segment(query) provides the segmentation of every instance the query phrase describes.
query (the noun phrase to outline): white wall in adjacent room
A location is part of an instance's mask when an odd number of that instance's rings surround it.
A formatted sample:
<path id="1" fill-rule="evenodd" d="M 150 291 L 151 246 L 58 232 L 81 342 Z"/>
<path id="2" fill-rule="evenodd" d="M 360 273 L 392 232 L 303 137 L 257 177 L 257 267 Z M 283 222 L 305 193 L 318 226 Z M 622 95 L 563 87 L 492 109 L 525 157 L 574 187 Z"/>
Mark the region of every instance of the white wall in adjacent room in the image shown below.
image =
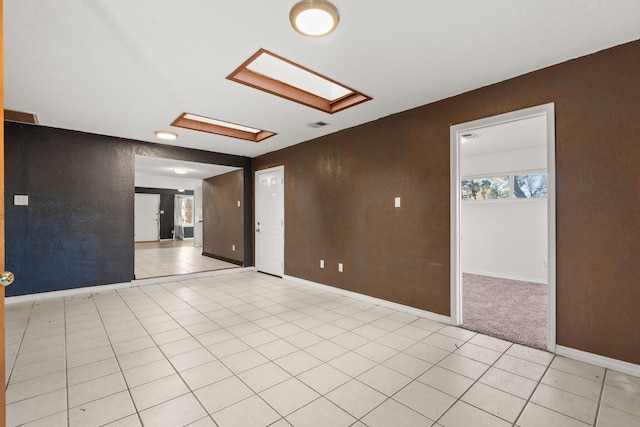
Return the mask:
<path id="1" fill-rule="evenodd" d="M 461 201 L 461 256 L 463 272 L 542 283 L 547 283 L 548 278 L 547 259 L 547 221 L 547 198 L 542 199 L 510 199 L 479 201 Z M 461 175 L 465 177 L 488 176 L 503 176 L 512 172 L 546 170 L 546 146 L 539 146 L 461 158 Z"/>
<path id="2" fill-rule="evenodd" d="M 507 173 L 517 171 L 537 170 L 546 169 L 547 159 L 546 146 L 540 146 L 521 149 L 468 157 L 461 157 L 460 164 L 461 176 L 463 177 L 492 174 L 495 173 Z"/>
<path id="3" fill-rule="evenodd" d="M 547 199 L 518 199 L 514 200 L 466 201 L 461 202 L 461 251 L 463 272 L 542 283 L 547 283 Z"/>

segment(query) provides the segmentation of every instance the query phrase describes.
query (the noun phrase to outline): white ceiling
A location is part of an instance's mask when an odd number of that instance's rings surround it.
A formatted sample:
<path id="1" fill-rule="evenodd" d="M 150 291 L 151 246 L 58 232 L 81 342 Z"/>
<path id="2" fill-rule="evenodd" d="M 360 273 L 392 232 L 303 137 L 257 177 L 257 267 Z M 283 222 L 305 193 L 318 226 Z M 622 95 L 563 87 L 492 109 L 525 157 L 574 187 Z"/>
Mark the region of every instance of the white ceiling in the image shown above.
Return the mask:
<path id="1" fill-rule="evenodd" d="M 225 166 L 168 159 L 135 155 L 135 171 L 136 175 L 143 175 L 160 176 L 173 178 L 200 179 L 200 180 L 230 172 L 240 168 Z M 187 169 L 189 173 L 180 175 L 174 172 L 175 168 Z"/>
<path id="2" fill-rule="evenodd" d="M 547 137 L 546 116 L 541 115 L 476 129 L 469 131 L 477 137 L 473 138 L 463 138 L 460 149 L 460 157 L 466 157 L 478 156 L 493 153 L 519 150 L 527 148 L 547 146 Z"/>
<path id="3" fill-rule="evenodd" d="M 233 1 L 120 0 L 98 1 L 74 0 L 4 0 L 5 108 L 36 113 L 43 125 L 253 157 L 580 56 L 640 38 L 640 0 L 459 0 L 455 1 L 403 0 L 397 2 L 364 0 L 333 0 L 341 15 L 340 25 L 332 35 L 317 39 L 302 37 L 289 24 L 288 13 L 297 0 L 255 0 Z M 261 47 L 274 52 L 374 98 L 370 101 L 332 115 L 226 80 L 227 76 Z M 184 111 L 275 132 L 279 135 L 258 143 L 170 127 L 170 123 Z M 156 140 L 153 131 L 161 129 L 177 130 L 181 137 L 175 142 Z M 315 130 L 306 124 L 322 120 L 331 124 Z"/>

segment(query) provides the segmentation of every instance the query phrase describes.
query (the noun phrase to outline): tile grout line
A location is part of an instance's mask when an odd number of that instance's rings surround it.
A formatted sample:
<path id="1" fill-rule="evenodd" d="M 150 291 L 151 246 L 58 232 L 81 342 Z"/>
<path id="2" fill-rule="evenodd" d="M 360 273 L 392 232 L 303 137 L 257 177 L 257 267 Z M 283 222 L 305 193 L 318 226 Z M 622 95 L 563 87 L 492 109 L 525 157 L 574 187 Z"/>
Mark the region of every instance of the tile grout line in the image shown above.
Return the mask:
<path id="1" fill-rule="evenodd" d="M 93 294 L 92 293 L 91 298 L 96 309 L 96 311 L 100 320 L 106 336 L 109 342 L 110 347 L 119 369 L 119 372 L 127 388 L 127 391 L 132 404 L 136 412 L 137 418 L 141 425 L 143 425 L 139 410 L 138 409 L 134 399 L 133 398 L 129 384 L 124 376 L 122 367 L 115 351 L 111 337 L 110 337 L 106 326 L 104 322 L 104 318 L 102 313 L 97 304 Z M 110 421 L 108 423 L 114 422 L 128 417 L 133 414 L 129 414 L 119 419 Z M 116 290 L 112 292 L 122 300 L 122 298 Z M 114 395 L 121 392 L 117 392 L 110 395 L 109 396 Z M 101 399 L 108 396 L 105 396 L 99 399 Z"/>
<path id="2" fill-rule="evenodd" d="M 547 366 L 545 370 L 536 383 L 536 385 L 531 392 L 523 407 L 518 416 L 513 424 L 515 426 L 520 419 L 525 410 L 530 403 L 536 404 L 535 402 L 531 402 L 531 399 L 537 390 L 543 379 L 551 367 L 553 362 L 557 356 L 553 353 L 549 353 L 554 355 L 553 357 Z M 552 410 L 550 407 L 545 409 Z"/>
<path id="3" fill-rule="evenodd" d="M 307 385 L 305 382 L 298 379 L 298 376 L 315 368 L 309 368 L 308 370 L 301 372 L 296 375 L 291 374 L 292 373 L 285 370 L 289 375 L 291 375 L 291 378 L 294 378 L 299 381 L 303 384 L 308 387 L 315 392 L 318 393 L 318 397 L 312 400 L 299 408 L 297 408 L 292 412 L 295 412 L 305 407 L 318 400 L 319 399 L 324 397 L 326 400 L 326 397 L 325 397 L 327 393 L 323 394 L 319 393 L 315 390 Z M 287 311 L 296 311 L 306 316 L 311 316 L 315 318 L 317 318 L 317 316 L 313 315 L 308 315 L 302 312 L 296 308 L 292 308 L 288 306 L 285 305 L 289 310 Z M 317 359 L 315 356 L 311 354 L 306 351 L 306 348 L 310 347 L 312 346 L 305 347 L 305 348 L 301 348 L 294 345 L 294 347 L 297 347 L 299 352 L 300 351 L 301 351 L 306 354 Z M 330 338 L 325 338 L 321 336 L 318 336 L 323 340 L 313 345 L 311 346 L 315 345 L 325 342 L 330 341 L 333 343 Z M 369 324 L 373 322 L 387 317 L 394 313 L 390 313 L 385 316 L 368 322 L 363 324 Z M 288 414 L 285 416 L 282 416 L 275 408 L 271 408 L 282 417 L 282 419 L 286 420 L 286 416 L 291 415 L 292 414 Z M 260 392 L 260 393 L 263 392 L 280 384 L 285 381 L 282 381 L 282 382 L 275 384 Z M 348 317 L 329 309 L 325 309 L 323 312 L 331 311 L 332 312 L 339 314 L 343 317 Z M 350 375 L 346 374 L 353 380 L 359 381 L 361 383 L 368 387 L 370 387 Z M 283 303 L 280 303 L 270 298 L 266 297 L 264 297 L 270 300 L 275 302 L 275 305 L 280 304 L 280 305 L 284 305 Z M 324 324 L 330 325 L 334 325 L 333 324 L 332 322 L 328 322 L 321 319 L 317 319 L 324 322 Z M 239 339 L 244 342 L 241 337 L 231 333 L 235 338 L 235 339 Z M 284 341 L 288 342 L 286 339 L 274 334 L 274 335 L 278 337 L 278 340 L 284 340 Z M 344 411 L 348 414 L 354 416 L 351 414 L 343 408 L 339 407 L 341 406 L 335 405 L 339 408 Z M 269 330 L 264 328 L 259 325 L 255 325 L 259 327 L 260 327 L 262 331 L 266 331 L 269 332 Z M 327 364 L 328 362 L 321 359 L 318 359 L 322 362 L 320 366 L 323 364 Z M 349 352 L 353 352 L 355 349 L 349 350 L 351 349 L 344 349 L 348 351 L 342 354 L 345 354 Z M 283 321 L 289 324 L 292 324 L 292 322 L 281 318 Z M 254 392 L 254 395 L 256 395 L 264 401 L 260 395 L 256 392 Z M 245 318 L 247 322 L 255 324 L 253 321 Z M 362 337 L 369 340 L 369 342 L 374 342 L 375 340 L 370 339 L 366 337 Z M 373 367 L 369 369 L 369 370 L 374 368 L 376 366 L 380 365 L 380 363 L 376 363 Z M 233 312 L 242 317 L 244 317 L 241 313 Z M 269 362 L 264 363 L 274 363 L 276 362 L 269 359 Z M 313 332 L 311 332 L 307 329 L 305 329 L 304 332 L 308 332 L 313 334 Z M 388 332 L 382 336 L 387 335 L 392 332 L 390 331 L 384 331 Z M 360 346 L 356 348 L 360 348 L 368 344 L 368 343 L 367 343 Z M 252 349 L 256 350 L 254 346 L 250 345 L 251 349 Z M 249 385 L 245 383 L 249 389 L 253 390 Z M 329 361 L 339 357 L 341 356 L 337 356 L 329 360 Z M 265 401 L 265 402 L 270 408 L 271 406 L 269 403 Z M 281 317 L 276 314 L 272 316 Z M 350 331 L 344 330 L 345 331 L 341 333 L 349 332 Z M 220 360 L 220 361 L 224 366 L 224 364 L 225 363 Z M 237 378 L 244 383 L 241 378 Z M 250 397 L 248 397 L 240 401 L 242 401 L 247 399 Z M 359 312 L 363 312 L 368 310 L 363 310 Z M 343 348 L 345 348 L 337 344 L 335 345 L 337 345 Z M 248 303 L 252 306 L 254 304 Z M 223 327 L 222 329 L 228 329 Z M 234 375 L 238 376 L 238 375 L 234 373 Z M 253 369 L 256 367 L 248 369 Z M 336 389 L 340 387 L 339 385 Z M 357 420 L 356 416 L 354 418 Z M 259 309 L 258 307 L 254 306 L 255 307 Z M 190 286 L 184 285 L 188 287 Z M 257 366 L 261 366 L 263 365 L 259 365 Z M 166 289 L 166 286 L 162 286 L 165 287 Z M 405 323 L 403 326 L 406 325 Z M 232 372 L 234 371 L 229 370 Z M 336 403 L 331 402 L 334 404 Z M 260 353 L 259 350 L 258 353 Z M 228 366 L 227 369 L 229 369 Z M 340 319 L 335 319 L 338 320 Z M 339 328 L 342 329 L 344 328 Z M 284 380 L 287 381 L 289 380 Z M 238 403 L 240 402 L 235 402 Z"/>
<path id="4" fill-rule="evenodd" d="M 161 349 L 159 344 L 154 340 L 152 334 L 150 334 L 144 325 L 143 326 L 141 322 L 142 327 L 149 333 L 149 336 L 154 342 L 154 343 L 158 349 L 163 355 L 167 361 L 172 367 L 185 385 L 189 391 L 194 397 L 199 404 L 200 404 L 207 414 L 207 417 L 211 419 L 214 423 L 214 424 L 218 425 L 214 418 L 213 419 L 213 414 L 209 413 L 205 406 L 195 393 L 196 390 L 193 390 L 190 385 L 185 382 L 180 373 L 169 359 L 166 353 Z M 159 308 L 165 312 L 174 321 L 192 338 L 194 339 L 215 358 L 215 360 L 219 362 L 234 375 L 231 375 L 235 377 L 240 381 L 252 391 L 254 391 L 233 371 L 221 360 L 214 354 L 203 344 L 192 334 L 173 317 L 170 312 L 166 311 L 163 307 L 150 297 L 149 294 L 141 290 L 141 291 L 157 304 Z M 157 285 L 171 293 L 171 294 L 199 312 L 199 313 L 205 315 L 201 312 L 196 308 L 178 296 L 169 291 L 164 285 L 159 283 Z M 224 408 L 219 409 L 218 412 L 253 396 L 249 396 L 235 403 Z M 215 384 L 226 379 L 231 378 L 231 376 L 224 379 L 222 379 L 211 384 L 214 384 Z M 203 297 L 213 301 L 209 296 L 203 296 Z M 154 407 L 166 402 L 162 402 L 152 406 Z M 134 315 L 139 322 L 139 319 L 134 311 Z M 254 395 L 258 395 L 259 398 L 264 401 L 258 394 L 254 392 Z M 209 320 L 215 323 L 219 326 L 214 320 L 210 319 Z M 272 409 L 279 415 L 280 415 L 273 407 Z M 219 328 L 226 330 L 223 326 Z M 210 384 L 200 388 L 208 387 Z M 129 306 L 125 300 L 125 304 L 129 307 Z M 264 403 L 270 406 L 267 402 Z"/>
<path id="5" fill-rule="evenodd" d="M 33 308 L 36 303 L 32 301 L 30 304 L 29 314 L 28 315 L 24 325 L 24 329 L 22 333 L 14 361 L 13 362 L 10 372 L 6 379 L 5 392 L 9 385 L 11 378 L 13 375 L 16 363 L 17 363 L 19 355 L 23 345 L 29 322 L 33 313 Z M 6 336 L 6 331 L 5 334 Z"/>
<path id="6" fill-rule="evenodd" d="M 69 386 L 69 375 L 68 358 L 67 325 L 67 314 L 66 305 L 67 303 L 66 298 L 63 298 L 63 307 L 64 329 L 64 335 L 65 349 L 64 353 L 65 357 L 65 385 L 66 407 L 66 414 L 67 426 L 71 425 L 70 413 Z"/>
<path id="7" fill-rule="evenodd" d="M 473 382 L 441 415 L 435 420 L 435 424 L 439 424 L 439 422 L 457 403 L 461 401 L 465 404 L 467 402 L 462 401 L 462 397 L 474 386 L 475 386 L 488 370 L 495 366 L 495 365 L 506 353 L 515 343 L 511 343 L 491 365 L 476 379 Z M 474 405 L 468 404 L 475 408 L 499 419 L 504 420 L 504 419 L 495 415 L 490 413 L 482 408 L 479 408 Z M 465 344 L 469 342 L 474 337 L 470 337 L 465 343 Z M 454 354 L 459 348 L 456 349 L 449 354 Z M 440 363 L 444 358 L 437 362 Z M 454 372 L 460 375 L 464 376 L 464 375 Z M 479 333 L 476 333 L 475 337 Z M 436 363 L 434 366 L 438 366 Z"/>
<path id="8" fill-rule="evenodd" d="M 601 388 L 599 395 L 599 398 L 597 403 L 596 412 L 594 419 L 593 425 L 594 427 L 597 425 L 603 398 L 605 387 L 607 377 L 609 372 L 609 368 L 605 368 L 604 376 L 603 376 Z"/>

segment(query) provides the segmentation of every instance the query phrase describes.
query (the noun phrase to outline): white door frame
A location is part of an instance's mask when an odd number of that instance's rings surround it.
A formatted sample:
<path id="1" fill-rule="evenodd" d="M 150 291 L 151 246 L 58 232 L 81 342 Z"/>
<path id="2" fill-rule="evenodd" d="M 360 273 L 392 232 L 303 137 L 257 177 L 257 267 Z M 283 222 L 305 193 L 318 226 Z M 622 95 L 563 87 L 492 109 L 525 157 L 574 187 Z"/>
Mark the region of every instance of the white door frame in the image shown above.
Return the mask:
<path id="1" fill-rule="evenodd" d="M 460 248 L 460 216 L 461 212 L 460 203 L 461 198 L 460 153 L 461 135 L 477 129 L 536 116 L 545 116 L 547 128 L 548 210 L 548 312 L 547 349 L 555 353 L 556 343 L 556 197 L 555 174 L 555 119 L 554 102 L 452 126 L 450 130 L 451 164 L 451 192 L 451 228 L 451 323 L 459 326 L 462 322 L 462 278 Z"/>
<path id="2" fill-rule="evenodd" d="M 281 172 L 283 180 L 285 176 L 285 168 L 283 164 L 279 166 L 273 167 L 256 171 L 254 177 L 254 184 L 256 187 L 254 191 L 255 208 L 254 231 L 255 253 L 254 257 L 256 270 L 258 270 L 258 234 L 256 230 L 258 226 L 257 223 L 257 215 L 259 199 L 257 196 L 258 190 L 257 186 L 259 182 L 259 175 L 277 172 Z M 284 204 L 286 195 L 284 182 L 283 181 L 282 194 L 283 205 L 282 210 L 283 214 L 282 231 L 283 235 L 282 254 L 282 277 L 284 277 L 284 263 L 285 241 L 284 237 L 286 221 L 284 221 L 284 211 L 285 213 Z"/>

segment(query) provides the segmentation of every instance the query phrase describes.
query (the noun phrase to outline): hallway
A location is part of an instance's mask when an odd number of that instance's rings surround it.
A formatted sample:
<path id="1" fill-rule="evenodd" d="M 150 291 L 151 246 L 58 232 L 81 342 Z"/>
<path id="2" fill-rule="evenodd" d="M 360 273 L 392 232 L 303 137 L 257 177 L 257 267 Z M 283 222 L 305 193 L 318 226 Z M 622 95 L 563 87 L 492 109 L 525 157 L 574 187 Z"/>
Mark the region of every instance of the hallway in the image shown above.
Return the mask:
<path id="1" fill-rule="evenodd" d="M 238 268 L 238 265 L 202 255 L 202 247 L 193 247 L 193 239 L 185 239 L 180 241 L 166 240 L 168 241 L 135 243 L 135 280 L 157 277 L 234 268 Z"/>

